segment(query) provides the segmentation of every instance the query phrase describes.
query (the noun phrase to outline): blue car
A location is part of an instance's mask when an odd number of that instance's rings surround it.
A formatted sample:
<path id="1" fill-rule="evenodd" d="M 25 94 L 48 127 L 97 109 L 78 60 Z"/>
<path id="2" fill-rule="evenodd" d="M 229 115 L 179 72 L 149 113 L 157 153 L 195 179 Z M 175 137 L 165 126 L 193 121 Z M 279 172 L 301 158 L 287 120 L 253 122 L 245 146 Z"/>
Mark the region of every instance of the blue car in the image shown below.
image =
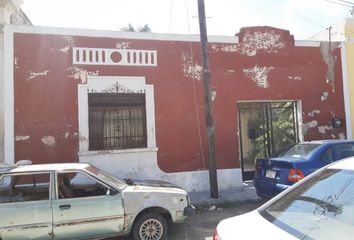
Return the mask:
<path id="1" fill-rule="evenodd" d="M 333 162 L 350 156 L 354 156 L 354 141 L 344 140 L 325 140 L 321 141 L 315 141 L 298 143 L 284 153 L 277 157 L 257 159 L 254 183 L 258 196 L 267 199 L 271 198 L 289 187 L 311 173 L 324 166 Z"/>

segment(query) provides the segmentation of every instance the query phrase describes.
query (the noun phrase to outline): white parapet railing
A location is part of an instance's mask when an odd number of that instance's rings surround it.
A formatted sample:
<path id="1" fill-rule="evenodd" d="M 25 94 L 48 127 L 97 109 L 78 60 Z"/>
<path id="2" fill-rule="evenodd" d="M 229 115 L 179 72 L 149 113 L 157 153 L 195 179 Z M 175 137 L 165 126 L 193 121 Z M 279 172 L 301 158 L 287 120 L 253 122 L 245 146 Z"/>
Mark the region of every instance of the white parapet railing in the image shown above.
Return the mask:
<path id="1" fill-rule="evenodd" d="M 118 49 L 96 48 L 91 48 L 73 47 L 73 64 L 82 65 L 106 65 L 129 66 L 144 66 L 157 67 L 157 51 L 153 50 L 147 50 L 125 49 Z"/>

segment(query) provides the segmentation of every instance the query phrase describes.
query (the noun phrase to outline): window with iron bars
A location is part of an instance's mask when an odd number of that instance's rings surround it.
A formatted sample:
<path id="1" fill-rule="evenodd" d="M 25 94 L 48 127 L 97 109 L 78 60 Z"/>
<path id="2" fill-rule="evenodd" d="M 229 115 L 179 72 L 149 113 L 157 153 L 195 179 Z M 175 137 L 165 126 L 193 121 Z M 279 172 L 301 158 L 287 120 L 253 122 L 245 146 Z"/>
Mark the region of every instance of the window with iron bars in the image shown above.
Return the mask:
<path id="1" fill-rule="evenodd" d="M 120 149 L 143 148 L 147 148 L 146 118 L 145 97 L 145 93 L 89 93 L 88 97 L 89 103 L 89 150 L 111 150 Z"/>

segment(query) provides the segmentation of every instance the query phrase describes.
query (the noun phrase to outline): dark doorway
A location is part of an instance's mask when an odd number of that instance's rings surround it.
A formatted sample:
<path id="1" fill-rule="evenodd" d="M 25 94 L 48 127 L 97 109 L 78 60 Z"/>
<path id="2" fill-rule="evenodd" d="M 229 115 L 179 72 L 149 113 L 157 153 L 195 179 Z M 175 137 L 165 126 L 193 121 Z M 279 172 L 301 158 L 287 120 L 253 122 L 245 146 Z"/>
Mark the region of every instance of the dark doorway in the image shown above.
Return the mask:
<path id="1" fill-rule="evenodd" d="M 254 179 L 255 163 L 257 158 L 272 156 L 277 155 L 294 144 L 299 141 L 297 106 L 297 102 L 293 101 L 282 102 L 246 102 L 238 103 L 239 123 L 240 144 L 241 152 L 241 160 L 242 176 L 244 181 Z"/>

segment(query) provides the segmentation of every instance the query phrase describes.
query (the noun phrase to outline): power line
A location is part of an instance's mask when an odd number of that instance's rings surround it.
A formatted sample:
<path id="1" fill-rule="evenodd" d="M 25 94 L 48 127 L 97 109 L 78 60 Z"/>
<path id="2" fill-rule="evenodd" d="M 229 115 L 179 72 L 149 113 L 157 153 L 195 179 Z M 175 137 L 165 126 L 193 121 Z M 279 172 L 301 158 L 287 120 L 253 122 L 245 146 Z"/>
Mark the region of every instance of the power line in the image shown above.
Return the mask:
<path id="1" fill-rule="evenodd" d="M 352 5 L 354 5 L 354 3 L 352 2 L 347 1 L 343 0 L 337 0 L 337 1 L 345 3 Z"/>
<path id="2" fill-rule="evenodd" d="M 195 79 L 192 79 L 193 92 L 194 102 L 195 111 L 196 117 L 196 121 L 198 130 L 199 144 L 202 160 L 203 168 L 206 169 L 206 165 L 205 161 L 204 150 L 202 140 L 201 127 L 200 120 L 199 109 L 197 101 L 196 81 Z M 187 17 L 189 38 L 190 58 L 190 64 L 195 64 L 193 54 L 194 56 L 192 42 L 191 35 L 192 37 L 190 19 L 189 10 L 187 2 L 187 0 L 185 0 L 185 5 Z"/>
<path id="3" fill-rule="evenodd" d="M 322 0 L 324 1 L 338 5 L 350 8 L 353 8 L 354 6 L 351 6 L 347 4 L 343 3 L 340 2 L 344 2 L 348 3 L 350 2 L 345 1 L 337 2 L 329 0 Z M 351 3 L 349 4 L 353 4 L 354 5 L 353 3 Z M 341 0 L 337 0 L 339 1 Z"/>
<path id="4" fill-rule="evenodd" d="M 171 0 L 170 15 L 169 22 L 168 33 L 170 33 L 172 21 L 173 10 L 174 6 L 174 0 Z"/>
<path id="5" fill-rule="evenodd" d="M 294 14 L 299 16 L 311 22 L 316 25 L 320 26 L 320 27 L 324 28 L 325 26 L 317 22 L 312 19 L 301 14 L 295 11 L 293 11 Z"/>
<path id="6" fill-rule="evenodd" d="M 293 14 L 294 14 L 314 24 L 322 28 L 325 28 L 325 26 L 318 22 L 308 17 L 293 10 L 292 9 Z M 279 5 L 275 3 L 275 1 L 279 3 L 280 5 L 280 1 L 276 0 L 274 0 L 272 1 L 273 5 L 278 6 L 279 6 Z"/>

